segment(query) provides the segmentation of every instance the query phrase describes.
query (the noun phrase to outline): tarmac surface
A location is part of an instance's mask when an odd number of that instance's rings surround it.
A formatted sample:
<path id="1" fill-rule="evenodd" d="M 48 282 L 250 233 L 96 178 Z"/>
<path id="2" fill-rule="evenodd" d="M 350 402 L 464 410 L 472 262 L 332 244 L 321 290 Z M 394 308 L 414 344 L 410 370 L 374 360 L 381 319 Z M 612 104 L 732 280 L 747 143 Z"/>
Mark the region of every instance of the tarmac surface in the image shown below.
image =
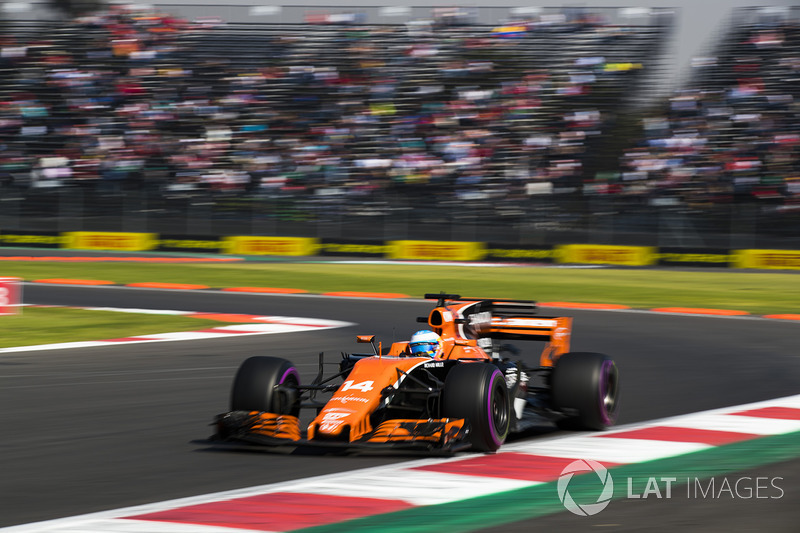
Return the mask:
<path id="1" fill-rule="evenodd" d="M 205 312 L 326 318 L 354 322 L 358 326 L 317 332 L 6 354 L 0 356 L 0 425 L 3 429 L 0 460 L 0 527 L 219 491 L 403 461 L 409 456 L 216 452 L 201 442 L 213 432 L 209 425 L 214 415 L 226 410 L 233 376 L 242 359 L 258 354 L 282 356 L 296 363 L 305 382 L 316 373 L 318 352 L 325 351 L 331 364 L 338 362 L 340 351 L 363 351 L 355 342 L 356 334 L 376 334 L 383 342 L 404 339 L 420 327 L 414 318 L 428 314 L 431 302 L 225 293 L 213 291 L 146 290 L 121 287 L 79 287 L 27 284 L 24 290 L 27 304 L 130 307 Z M 572 350 L 605 352 L 616 358 L 622 377 L 622 424 L 800 393 L 800 358 L 796 350 L 800 322 L 759 319 L 668 315 L 637 312 L 564 310 L 575 318 Z M 786 495 L 782 500 L 739 502 L 696 500 L 625 501 L 588 520 L 565 512 L 524 523 L 497 527 L 504 531 L 529 531 L 534 527 L 557 531 L 609 530 L 616 531 L 796 531 L 800 492 L 800 460 L 758 468 L 758 475 L 783 475 Z M 559 314 L 560 310 L 542 309 L 541 315 Z M 540 434 L 553 434 L 554 428 L 542 427 Z M 523 352 L 535 358 L 535 350 Z"/>

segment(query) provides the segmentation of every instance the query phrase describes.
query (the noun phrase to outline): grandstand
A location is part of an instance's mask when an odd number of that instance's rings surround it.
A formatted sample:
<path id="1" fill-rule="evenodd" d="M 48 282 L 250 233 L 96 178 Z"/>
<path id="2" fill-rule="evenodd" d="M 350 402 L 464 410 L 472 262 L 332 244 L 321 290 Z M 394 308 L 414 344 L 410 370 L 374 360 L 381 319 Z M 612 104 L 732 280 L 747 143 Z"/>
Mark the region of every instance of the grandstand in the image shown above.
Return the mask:
<path id="1" fill-rule="evenodd" d="M 665 91 L 677 77 L 672 39 L 686 31 L 673 9 L 460 8 L 456 10 L 424 7 L 388 11 L 382 7 L 217 6 L 165 4 L 156 11 L 120 10 L 113 15 L 74 20 L 15 20 L 3 44 L 0 121 L 5 208 L 0 216 L 2 228 L 60 231 L 84 229 L 168 232 L 183 234 L 276 234 L 369 239 L 430 238 L 535 244 L 579 241 L 688 246 L 728 246 L 743 238 L 785 247 L 786 236 L 756 225 L 779 216 L 792 223 L 793 182 L 785 179 L 796 158 L 791 148 L 780 151 L 768 168 L 775 187 L 761 187 L 762 174 L 698 180 L 689 173 L 712 166 L 701 149 L 677 169 L 674 152 L 661 146 L 705 118 L 703 105 L 691 116 L 678 106 L 689 93 L 673 97 Z M 739 81 L 725 77 L 753 51 L 743 38 L 777 22 L 787 45 L 795 43 L 790 11 L 746 10 L 707 61 L 681 84 L 684 91 L 726 90 Z M 776 116 L 793 106 L 791 83 L 792 48 L 785 46 L 762 96 L 773 96 Z M 702 149 L 740 151 L 741 124 L 731 123 L 707 136 Z M 757 203 L 724 202 L 728 181 L 752 184 L 747 191 L 769 191 L 771 212 Z M 669 161 L 670 174 L 649 171 L 642 161 Z M 791 120 L 776 135 L 793 135 Z M 753 115 L 753 109 L 745 107 L 735 115 Z"/>

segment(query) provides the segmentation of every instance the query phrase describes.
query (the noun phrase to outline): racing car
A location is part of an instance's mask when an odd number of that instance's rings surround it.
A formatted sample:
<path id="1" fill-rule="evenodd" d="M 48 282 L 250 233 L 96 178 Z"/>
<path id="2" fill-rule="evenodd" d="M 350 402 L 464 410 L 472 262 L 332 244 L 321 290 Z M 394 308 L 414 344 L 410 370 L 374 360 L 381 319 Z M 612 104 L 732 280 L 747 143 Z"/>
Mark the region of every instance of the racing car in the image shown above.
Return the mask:
<path id="1" fill-rule="evenodd" d="M 417 317 L 439 336 L 441 349 L 435 357 L 417 356 L 406 342 L 393 342 L 386 348 L 371 335 L 357 335 L 357 342 L 372 345 L 368 353 L 342 353 L 336 374 L 324 376 L 324 353 L 320 353 L 318 375 L 308 384 L 302 384 L 297 368 L 287 359 L 254 355 L 243 362 L 236 373 L 231 393 L 230 411 L 216 416 L 214 441 L 265 446 L 308 445 L 362 448 L 418 448 L 451 452 L 470 449 L 482 452 L 495 452 L 510 434 L 550 421 L 565 429 L 602 430 L 615 423 L 618 410 L 619 377 L 616 363 L 607 355 L 591 352 L 570 352 L 572 317 L 538 315 L 535 301 L 523 300 L 463 298 L 457 294 L 425 294 L 437 303 L 427 317 Z M 519 361 L 520 350 L 506 341 L 541 341 L 545 343 L 535 365 Z M 301 430 L 300 412 L 310 410 L 313 420 Z"/>

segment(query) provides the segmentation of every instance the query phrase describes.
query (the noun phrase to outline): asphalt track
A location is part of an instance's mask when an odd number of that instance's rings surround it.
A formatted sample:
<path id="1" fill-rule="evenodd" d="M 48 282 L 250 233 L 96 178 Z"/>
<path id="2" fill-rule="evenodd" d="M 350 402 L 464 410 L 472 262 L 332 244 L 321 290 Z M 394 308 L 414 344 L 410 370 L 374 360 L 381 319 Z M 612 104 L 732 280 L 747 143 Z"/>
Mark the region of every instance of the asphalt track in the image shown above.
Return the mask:
<path id="1" fill-rule="evenodd" d="M 226 339 L 0 354 L 0 428 L 0 527 L 402 461 L 408 457 L 218 452 L 197 440 L 209 436 L 212 416 L 226 409 L 231 380 L 239 363 L 250 354 L 283 355 L 297 363 L 304 381 L 315 374 L 318 351 L 325 351 L 333 363 L 341 350 L 360 351 L 354 340 L 356 334 L 373 333 L 386 342 L 407 337 L 420 326 L 413 319 L 430 311 L 429 302 L 292 297 L 244 294 L 26 285 L 27 304 L 132 307 L 207 312 L 301 316 L 352 321 L 359 326 L 304 334 L 280 334 Z M 573 350 L 606 352 L 616 357 L 623 380 L 621 424 L 800 393 L 799 323 L 753 318 L 724 318 L 638 313 L 568 310 L 575 319 Z M 538 519 L 535 526 L 557 531 L 607 530 L 636 531 L 797 531 L 800 490 L 800 460 L 759 468 L 759 475 L 783 475 L 786 498 L 770 501 L 627 501 L 593 518 L 580 518 L 566 512 Z M 518 522 L 498 529 L 528 532 L 534 524 Z"/>

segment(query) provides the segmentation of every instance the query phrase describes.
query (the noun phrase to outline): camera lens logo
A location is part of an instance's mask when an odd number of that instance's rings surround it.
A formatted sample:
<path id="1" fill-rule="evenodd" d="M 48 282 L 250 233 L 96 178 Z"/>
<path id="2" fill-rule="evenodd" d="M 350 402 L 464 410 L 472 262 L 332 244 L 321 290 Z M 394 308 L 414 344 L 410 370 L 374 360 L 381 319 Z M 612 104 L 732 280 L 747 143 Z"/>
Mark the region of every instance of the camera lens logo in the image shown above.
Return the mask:
<path id="1" fill-rule="evenodd" d="M 560 500 L 567 510 L 577 515 L 584 516 L 592 516 L 602 511 L 609 503 L 613 495 L 614 489 L 612 477 L 606 468 L 601 464 L 592 460 L 576 460 L 565 467 L 560 476 L 557 483 L 557 491 Z M 599 478 L 602 484 L 602 490 L 595 503 L 582 504 L 578 504 L 569 493 L 569 484 L 575 474 L 589 473 L 587 472 L 594 472 Z"/>

